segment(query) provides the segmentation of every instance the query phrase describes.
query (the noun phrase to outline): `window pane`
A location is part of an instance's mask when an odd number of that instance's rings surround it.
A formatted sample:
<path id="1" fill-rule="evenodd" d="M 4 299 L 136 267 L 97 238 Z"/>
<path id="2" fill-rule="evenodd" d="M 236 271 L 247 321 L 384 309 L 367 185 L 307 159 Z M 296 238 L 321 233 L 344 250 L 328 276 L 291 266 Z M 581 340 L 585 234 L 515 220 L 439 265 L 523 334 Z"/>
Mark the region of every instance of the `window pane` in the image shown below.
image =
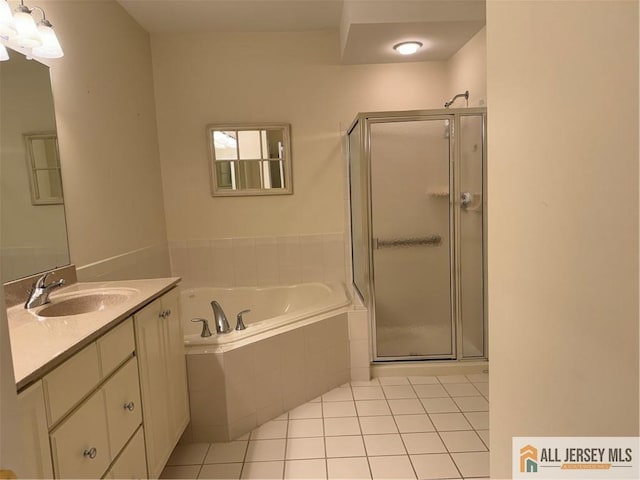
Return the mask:
<path id="1" fill-rule="evenodd" d="M 241 189 L 261 189 L 261 174 L 260 167 L 261 161 L 257 160 L 258 161 L 250 161 L 238 162 L 238 172 L 236 176 L 236 188 Z"/>
<path id="2" fill-rule="evenodd" d="M 237 132 L 233 131 L 213 131 L 213 138 L 216 161 L 223 160 L 237 160 Z"/>
<path id="3" fill-rule="evenodd" d="M 31 146 L 33 153 L 33 162 L 35 168 L 54 168 L 58 167 L 58 159 L 56 145 L 56 138 L 37 138 L 32 140 L 31 141 Z"/>
<path id="4" fill-rule="evenodd" d="M 276 159 L 283 158 L 283 153 L 282 151 L 284 143 L 284 133 L 282 129 L 277 130 L 266 130 L 268 154 L 268 156 L 266 151 L 263 158 Z"/>
<path id="5" fill-rule="evenodd" d="M 62 191 L 60 174 L 59 170 L 37 170 L 36 172 L 37 187 L 39 195 L 38 196 L 39 199 L 52 199 L 50 198 L 58 199 L 62 198 Z"/>
<path id="6" fill-rule="evenodd" d="M 216 173 L 216 179 L 218 188 L 231 189 L 232 187 L 232 166 L 233 162 L 227 161 L 221 161 L 215 163 Z"/>
<path id="7" fill-rule="evenodd" d="M 281 160 L 271 160 L 268 162 L 269 166 L 268 166 L 270 177 L 270 188 L 285 188 L 284 162 Z"/>
<path id="8" fill-rule="evenodd" d="M 244 160 L 261 159 L 261 153 L 260 130 L 248 130 L 246 131 L 238 131 L 238 138 L 240 154 L 240 159 Z"/>

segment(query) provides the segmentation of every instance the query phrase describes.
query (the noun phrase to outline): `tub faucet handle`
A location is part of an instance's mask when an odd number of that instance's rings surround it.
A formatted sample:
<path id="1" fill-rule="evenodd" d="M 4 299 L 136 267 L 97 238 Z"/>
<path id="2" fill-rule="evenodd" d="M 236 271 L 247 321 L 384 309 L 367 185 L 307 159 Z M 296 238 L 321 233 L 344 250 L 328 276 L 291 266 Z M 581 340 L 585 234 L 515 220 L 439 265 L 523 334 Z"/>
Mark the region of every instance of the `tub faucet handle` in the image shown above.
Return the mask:
<path id="1" fill-rule="evenodd" d="M 242 311 L 237 314 L 237 323 L 235 329 L 236 331 L 240 331 L 246 329 L 246 327 L 243 322 L 243 315 L 250 312 L 252 310 L 248 309 L 247 309 Z"/>
<path id="2" fill-rule="evenodd" d="M 198 322 L 202 322 L 202 331 L 200 336 L 204 338 L 204 337 L 208 337 L 212 336 L 212 334 L 209 328 L 208 321 L 207 319 L 201 318 L 194 318 L 190 321 L 196 323 Z"/>

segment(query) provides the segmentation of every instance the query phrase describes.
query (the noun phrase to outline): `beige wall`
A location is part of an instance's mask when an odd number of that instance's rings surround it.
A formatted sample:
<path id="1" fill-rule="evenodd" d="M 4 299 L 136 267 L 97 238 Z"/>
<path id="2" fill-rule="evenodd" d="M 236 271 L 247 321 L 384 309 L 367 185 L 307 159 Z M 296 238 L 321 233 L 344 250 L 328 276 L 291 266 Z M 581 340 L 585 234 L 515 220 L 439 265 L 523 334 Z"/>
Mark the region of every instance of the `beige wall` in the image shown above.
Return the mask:
<path id="1" fill-rule="evenodd" d="M 486 106 L 486 92 L 487 88 L 486 77 L 486 27 L 484 27 L 473 37 L 454 55 L 447 62 L 447 97 L 452 98 L 455 94 L 463 93 L 468 90 L 470 92 L 468 105 L 471 107 Z M 465 99 L 461 98 L 456 100 L 452 107 L 465 107 Z"/>
<path id="2" fill-rule="evenodd" d="M 638 436 L 638 2 L 513 2 L 491 1 L 487 4 L 487 57 L 489 118 L 488 189 L 489 212 L 488 253 L 491 377 L 491 478 L 511 477 L 511 436 Z"/>
<path id="3" fill-rule="evenodd" d="M 313 32 L 308 33 L 220 34 L 182 34 L 152 35 L 153 61 L 168 238 L 172 241 L 181 240 L 328 233 L 342 233 L 345 229 L 345 180 L 339 130 L 345 129 L 358 111 L 438 108 L 445 102 L 445 66 L 443 62 L 376 65 L 343 66 L 339 64 L 339 40 L 337 32 Z M 224 122 L 271 122 L 288 122 L 292 124 L 293 195 L 272 197 L 211 198 L 209 188 L 209 156 L 205 130 L 206 124 Z"/>
<path id="4" fill-rule="evenodd" d="M 168 275 L 169 271 L 158 151 L 149 36 L 115 1 L 49 1 L 46 6 L 47 17 L 54 23 L 65 52 L 64 58 L 50 62 L 62 166 L 71 259 L 79 268 L 79 277 L 87 279 Z"/>

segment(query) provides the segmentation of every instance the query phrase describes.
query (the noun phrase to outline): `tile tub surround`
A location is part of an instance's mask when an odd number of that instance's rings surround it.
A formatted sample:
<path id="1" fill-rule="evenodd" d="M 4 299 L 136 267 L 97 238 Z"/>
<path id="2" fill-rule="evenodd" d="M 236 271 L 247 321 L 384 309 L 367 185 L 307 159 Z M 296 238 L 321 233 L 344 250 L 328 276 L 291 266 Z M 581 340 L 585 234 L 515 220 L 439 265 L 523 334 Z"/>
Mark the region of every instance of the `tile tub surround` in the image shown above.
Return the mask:
<path id="1" fill-rule="evenodd" d="M 241 479 L 259 478 L 264 479 L 421 479 L 486 478 L 489 474 L 489 430 L 484 428 L 488 417 L 488 374 L 471 374 L 467 375 L 388 377 L 342 385 L 272 420 L 231 442 L 180 444 L 174 451 L 160 478 Z M 394 405 L 399 400 L 417 400 L 422 407 L 417 414 L 393 413 Z M 468 385 L 476 389 L 475 395 L 457 397 L 446 389 L 452 385 Z"/>
<path id="2" fill-rule="evenodd" d="M 260 286 L 285 285 L 312 282 L 323 282 L 340 281 L 345 283 L 346 275 L 346 246 L 342 232 L 321 234 L 284 236 L 229 238 L 219 239 L 199 239 L 169 242 L 172 273 L 183 277 L 183 287 L 206 286 L 232 287 L 237 286 Z"/>
<path id="3" fill-rule="evenodd" d="M 187 353 L 187 369 L 190 399 L 191 422 L 182 441 L 193 442 L 207 442 L 232 440 L 293 408 L 321 395 L 331 389 L 348 381 L 350 377 L 350 359 L 348 313 L 344 312 L 321 318 L 315 322 L 234 348 L 215 349 L 203 354 L 201 348 Z"/>

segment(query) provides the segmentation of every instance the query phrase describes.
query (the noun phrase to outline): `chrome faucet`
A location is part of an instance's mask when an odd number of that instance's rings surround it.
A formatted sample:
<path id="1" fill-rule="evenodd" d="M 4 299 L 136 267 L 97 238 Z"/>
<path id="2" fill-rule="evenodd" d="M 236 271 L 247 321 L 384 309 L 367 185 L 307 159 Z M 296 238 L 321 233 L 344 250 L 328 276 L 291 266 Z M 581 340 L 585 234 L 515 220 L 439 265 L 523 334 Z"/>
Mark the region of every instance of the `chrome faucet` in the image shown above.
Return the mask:
<path id="1" fill-rule="evenodd" d="M 209 328 L 208 322 L 209 321 L 203 318 L 194 318 L 190 320 L 192 321 L 190 322 L 202 322 L 202 331 L 200 336 L 204 338 L 212 336 L 212 334 Z"/>
<path id="2" fill-rule="evenodd" d="M 34 283 L 30 292 L 24 308 L 28 309 L 40 306 L 50 302 L 49 297 L 50 294 L 53 289 L 63 286 L 65 283 L 64 278 L 46 285 L 46 279 L 55 272 L 51 271 L 44 274 Z"/>
<path id="3" fill-rule="evenodd" d="M 246 329 L 246 327 L 243 322 L 243 315 L 250 312 L 252 310 L 248 309 L 247 309 L 242 311 L 237 314 L 237 321 L 235 329 L 236 331 L 240 331 Z"/>
<path id="4" fill-rule="evenodd" d="M 231 329 L 225 314 L 222 308 L 218 302 L 214 300 L 211 304 L 213 311 L 216 330 L 217 334 L 228 333 L 232 330 Z"/>

